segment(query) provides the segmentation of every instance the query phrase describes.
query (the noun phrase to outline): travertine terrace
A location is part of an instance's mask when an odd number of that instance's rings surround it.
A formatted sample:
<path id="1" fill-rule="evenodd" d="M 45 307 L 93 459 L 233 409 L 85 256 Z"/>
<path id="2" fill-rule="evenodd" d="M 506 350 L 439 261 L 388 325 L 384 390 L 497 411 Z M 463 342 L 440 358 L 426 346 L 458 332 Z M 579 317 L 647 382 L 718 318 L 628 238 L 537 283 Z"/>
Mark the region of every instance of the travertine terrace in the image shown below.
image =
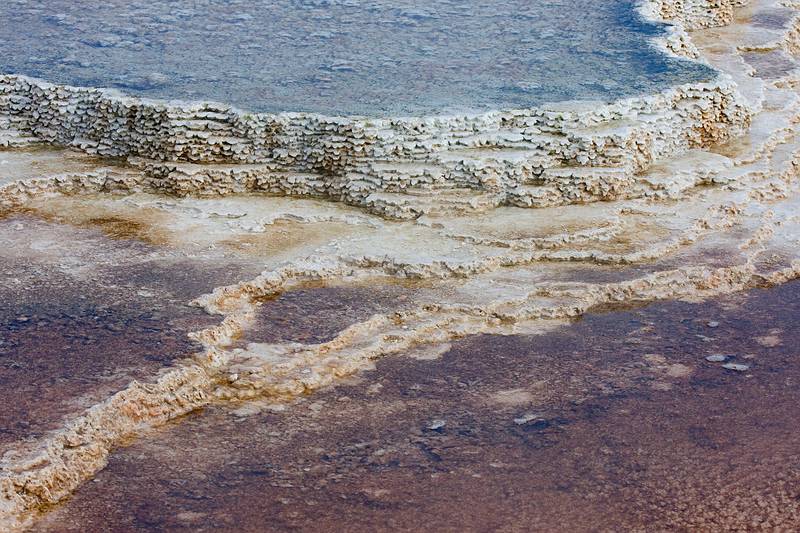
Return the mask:
<path id="1" fill-rule="evenodd" d="M 163 369 L 121 374 L 122 382 L 81 390 L 73 408 L 48 421 L 46 431 L 5 447 L 0 478 L 0 528 L 21 530 L 103 468 L 114 449 L 153 428 L 210 405 L 244 410 L 250 402 L 286 403 L 363 371 L 385 356 L 436 358 L 458 339 L 477 334 L 544 334 L 603 306 L 669 300 L 694 301 L 794 280 L 800 274 L 797 159 L 800 148 L 797 42 L 800 6 L 788 0 L 649 0 L 640 6 L 641 13 L 674 24 L 653 46 L 714 68 L 715 77 L 605 104 L 570 102 L 531 108 L 446 116 L 377 118 L 325 116 L 305 113 L 249 114 L 218 104 L 187 104 L 139 99 L 109 90 L 62 86 L 19 75 L 0 76 L 0 197 L 9 251 L 27 241 L 36 243 L 20 260 L 20 280 L 31 266 L 112 292 L 135 317 L 144 299 L 169 302 L 160 312 L 174 322 L 188 353 L 167 357 Z M 276 334 L 259 339 L 259 317 L 275 300 L 318 287 L 336 290 L 343 300 L 366 289 L 376 294 L 371 305 L 349 315 L 329 333 L 306 340 Z M 127 286 L 122 272 L 156 268 L 160 274 L 140 286 Z M 169 274 L 175 265 L 194 265 L 193 284 Z M 194 307 L 184 315 L 175 302 L 182 297 Z"/>
<path id="2" fill-rule="evenodd" d="M 0 77 L 0 94 L 5 95 L 0 109 L 22 134 L 104 156 L 128 157 L 159 190 L 176 194 L 223 194 L 233 192 L 261 192 L 273 194 L 326 196 L 393 218 L 413 218 L 429 210 L 430 202 L 477 210 L 505 205 L 537 207 L 607 199 L 633 193 L 634 176 L 659 158 L 730 139 L 747 127 L 750 110 L 737 98 L 735 85 L 726 77 L 709 72 L 709 80 L 668 88 L 657 94 L 631 97 L 608 104 L 585 102 L 464 114 L 399 117 L 347 117 L 302 113 L 250 114 L 219 104 L 184 105 L 128 98 L 115 91 L 67 87 L 18 76 Z M 730 5 L 697 7 L 676 8 L 695 25 L 708 25 L 706 13 L 730 12 Z M 665 5 L 642 7 L 660 16 L 674 17 Z"/>

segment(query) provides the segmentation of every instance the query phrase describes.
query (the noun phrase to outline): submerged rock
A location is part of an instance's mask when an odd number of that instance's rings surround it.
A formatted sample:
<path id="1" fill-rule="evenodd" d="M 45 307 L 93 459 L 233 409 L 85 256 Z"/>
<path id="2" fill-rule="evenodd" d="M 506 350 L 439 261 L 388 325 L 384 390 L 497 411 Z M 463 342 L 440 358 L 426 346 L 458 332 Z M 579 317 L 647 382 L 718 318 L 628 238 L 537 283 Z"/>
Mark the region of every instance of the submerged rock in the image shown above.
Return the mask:
<path id="1" fill-rule="evenodd" d="M 446 420 L 436 419 L 431 422 L 427 427 L 428 430 L 434 431 L 438 431 L 442 429 L 446 426 Z"/>
<path id="2" fill-rule="evenodd" d="M 729 370 L 740 372 L 744 372 L 749 370 L 750 366 L 745 364 L 735 363 L 727 363 L 723 365 L 722 364 L 722 368 Z"/>

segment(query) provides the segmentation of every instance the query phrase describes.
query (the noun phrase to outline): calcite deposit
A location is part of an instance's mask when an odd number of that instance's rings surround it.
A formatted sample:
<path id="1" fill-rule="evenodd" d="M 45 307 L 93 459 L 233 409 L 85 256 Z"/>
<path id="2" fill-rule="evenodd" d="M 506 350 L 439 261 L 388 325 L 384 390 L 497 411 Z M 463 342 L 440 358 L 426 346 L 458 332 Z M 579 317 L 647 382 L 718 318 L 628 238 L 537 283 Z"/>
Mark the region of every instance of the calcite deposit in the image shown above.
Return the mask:
<path id="1" fill-rule="evenodd" d="M 13 75 L 0 80 L 0 91 L 6 95 L 5 112 L 21 124 L 21 130 L 47 142 L 75 147 L 92 154 L 129 158 L 155 189 L 175 194 L 224 194 L 234 192 L 257 192 L 297 196 L 325 196 L 389 216 L 406 219 L 428 211 L 427 203 L 443 203 L 441 197 L 450 197 L 456 206 L 479 209 L 507 205 L 534 207 L 608 199 L 628 193 L 636 183 L 635 175 L 655 160 L 724 141 L 743 131 L 749 121 L 750 110 L 738 99 L 735 86 L 722 75 L 717 81 L 673 88 L 660 94 L 583 109 L 530 109 L 469 116 L 363 120 L 300 114 L 274 115 L 250 115 L 213 105 L 175 106 L 120 97 L 101 90 L 60 87 Z"/>
<path id="2" fill-rule="evenodd" d="M 144 241 L 171 259 L 236 265 L 241 275 L 231 283 L 210 288 L 190 302 L 219 320 L 188 335 L 200 347 L 148 379 L 137 381 L 81 413 L 71 414 L 61 428 L 12 449 L 0 462 L 0 525 L 7 530 L 28 526 L 42 510 L 59 503 L 104 466 L 113 450 L 141 433 L 209 405 L 246 409 L 250 401 L 284 404 L 367 369 L 384 356 L 436 358 L 455 340 L 482 333 L 541 335 L 593 311 L 617 305 L 670 300 L 699 301 L 742 290 L 779 285 L 800 276 L 800 190 L 797 177 L 800 148 L 796 5 L 775 0 L 730 1 L 720 0 L 661 0 L 643 3 L 641 12 L 674 22 L 671 32 L 656 43 L 663 51 L 693 57 L 715 70 L 714 80 L 674 86 L 659 93 L 595 105 L 575 103 L 467 115 L 394 118 L 330 117 L 307 113 L 247 114 L 224 106 L 150 101 L 106 90 L 67 87 L 13 74 L 0 79 L 1 141 L 15 148 L 0 152 L 0 205 L 6 216 L 27 216 L 79 228 L 95 228 L 116 239 Z M 305 292 L 324 286 L 342 295 L 377 293 L 373 303 L 344 316 L 320 336 L 260 335 L 264 311 L 278 299 L 314 302 Z M 93 259 L 57 266 L 69 274 L 92 272 Z"/>
<path id="3" fill-rule="evenodd" d="M 736 8 L 741 8 L 747 4 L 748 0 L 652 0 L 650 9 L 654 10 L 661 18 L 680 22 L 683 27 L 688 30 L 724 26 L 728 25 L 733 21 Z"/>
<path id="4" fill-rule="evenodd" d="M 17 75 L 0 76 L 0 114 L 20 132 L 18 136 L 69 146 L 97 155 L 132 158 L 157 189 L 176 194 L 222 194 L 245 191 L 298 196 L 326 196 L 390 217 L 411 218 L 441 205 L 480 210 L 505 205 L 533 207 L 592 201 L 647 192 L 636 189 L 636 174 L 658 159 L 728 140 L 745 130 L 752 112 L 737 94 L 735 84 L 722 72 L 715 79 L 668 88 L 657 94 L 627 98 L 609 104 L 573 103 L 465 114 L 375 118 L 319 115 L 306 113 L 249 114 L 218 103 L 180 104 L 127 97 L 115 91 L 58 85 Z M 730 13 L 732 2 L 715 5 L 643 6 L 643 12 L 695 26 L 709 26 L 705 14 Z"/>

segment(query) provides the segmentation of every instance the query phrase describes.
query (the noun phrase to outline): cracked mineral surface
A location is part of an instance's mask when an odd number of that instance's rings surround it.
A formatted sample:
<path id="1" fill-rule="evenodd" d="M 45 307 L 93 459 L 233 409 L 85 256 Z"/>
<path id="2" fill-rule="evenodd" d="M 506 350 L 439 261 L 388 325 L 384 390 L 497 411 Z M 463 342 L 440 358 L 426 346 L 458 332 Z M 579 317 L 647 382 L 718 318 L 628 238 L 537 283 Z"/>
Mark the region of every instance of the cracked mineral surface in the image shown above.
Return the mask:
<path id="1" fill-rule="evenodd" d="M 3 531 L 387 530 L 508 531 L 796 530 L 800 525 L 797 489 L 797 300 L 800 271 L 800 3 L 788 0 L 668 0 L 483 4 L 474 10 L 447 3 L 278 2 L 274 3 L 162 2 L 108 2 L 85 18 L 86 2 L 12 0 L 0 6 L 2 62 L 0 82 L 0 526 Z M 391 45 L 378 52 L 373 44 L 391 30 Z M 305 79 L 322 64 L 327 82 Z M 199 43 L 216 54 L 197 54 Z"/>

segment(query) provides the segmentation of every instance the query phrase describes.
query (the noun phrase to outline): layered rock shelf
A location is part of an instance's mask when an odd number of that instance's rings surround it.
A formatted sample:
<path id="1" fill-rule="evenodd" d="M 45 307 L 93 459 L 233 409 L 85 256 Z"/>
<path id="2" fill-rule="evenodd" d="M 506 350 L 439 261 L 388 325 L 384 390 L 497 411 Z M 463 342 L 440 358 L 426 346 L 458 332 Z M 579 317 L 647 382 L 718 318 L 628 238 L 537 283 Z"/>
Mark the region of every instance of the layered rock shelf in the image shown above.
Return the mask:
<path id="1" fill-rule="evenodd" d="M 686 30 L 724 26 L 731 23 L 734 17 L 734 10 L 747 4 L 749 0 L 648 0 L 650 4 L 649 8 L 654 9 L 659 16 L 665 20 L 678 21 Z"/>
<path id="2" fill-rule="evenodd" d="M 65 86 L 13 75 L 0 76 L 0 116 L 6 116 L 26 136 L 103 156 L 132 158 L 159 189 L 176 194 L 221 194 L 247 191 L 300 196 L 321 196 L 363 207 L 386 216 L 403 218 L 419 216 L 427 210 L 425 198 L 438 195 L 463 197 L 459 205 L 542 207 L 631 196 L 635 177 L 655 161 L 693 149 L 723 143 L 747 129 L 752 111 L 737 93 L 736 85 L 723 73 L 714 80 L 672 87 L 658 94 L 628 98 L 608 104 L 565 103 L 541 108 L 508 110 L 468 115 L 382 118 L 334 117 L 303 113 L 253 114 L 213 103 L 186 104 L 154 101 L 124 96 L 116 91 Z M 703 27 L 725 23 L 735 1 L 644 4 L 643 12 L 693 27 Z M 398 202 L 383 193 L 416 192 Z"/>
<path id="3" fill-rule="evenodd" d="M 751 111 L 737 99 L 736 86 L 724 77 L 716 82 L 677 87 L 658 95 L 627 100 L 587 110 L 524 110 L 467 117 L 438 117 L 402 120 L 364 121 L 304 115 L 265 116 L 249 115 L 207 104 L 177 107 L 111 96 L 104 90 L 59 87 L 7 75 L 0 90 L 6 94 L 6 110 L 22 131 L 42 141 L 69 146 L 102 156 L 131 157 L 165 192 L 205 194 L 252 191 L 276 194 L 324 196 L 395 216 L 404 216 L 400 210 L 383 209 L 378 194 L 418 190 L 430 192 L 460 189 L 493 195 L 492 204 L 536 207 L 624 196 L 636 174 L 660 158 L 726 141 L 745 130 Z"/>

